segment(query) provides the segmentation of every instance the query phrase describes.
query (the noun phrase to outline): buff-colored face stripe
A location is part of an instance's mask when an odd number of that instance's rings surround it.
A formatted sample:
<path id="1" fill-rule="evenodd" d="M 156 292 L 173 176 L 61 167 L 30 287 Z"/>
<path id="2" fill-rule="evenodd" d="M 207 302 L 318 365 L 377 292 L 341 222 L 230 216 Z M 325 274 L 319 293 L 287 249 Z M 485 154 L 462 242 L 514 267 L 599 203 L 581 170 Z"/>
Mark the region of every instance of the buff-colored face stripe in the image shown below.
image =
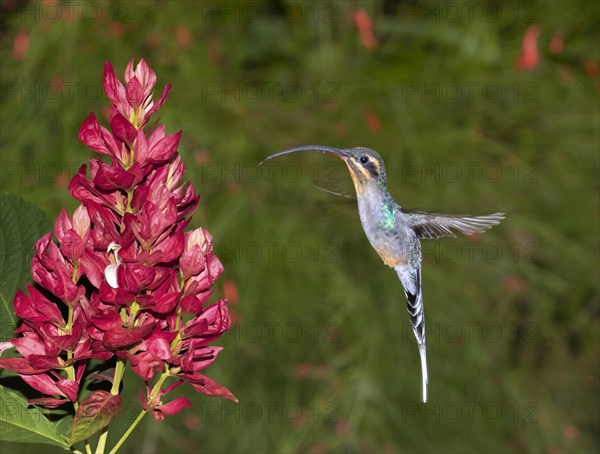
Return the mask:
<path id="1" fill-rule="evenodd" d="M 362 194 L 363 186 L 364 182 L 374 178 L 373 177 L 368 169 L 363 165 L 359 163 L 353 158 L 344 158 L 355 186 L 358 195 Z M 370 162 L 375 168 L 378 173 L 380 172 L 380 163 L 376 160 Z"/>

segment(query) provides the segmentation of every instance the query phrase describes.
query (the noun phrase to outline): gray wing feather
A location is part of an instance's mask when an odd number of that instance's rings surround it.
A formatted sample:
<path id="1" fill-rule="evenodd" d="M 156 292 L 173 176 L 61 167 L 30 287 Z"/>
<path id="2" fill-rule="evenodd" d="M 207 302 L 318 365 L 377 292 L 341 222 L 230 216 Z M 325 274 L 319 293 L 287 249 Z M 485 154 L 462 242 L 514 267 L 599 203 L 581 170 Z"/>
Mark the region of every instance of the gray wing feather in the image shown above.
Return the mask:
<path id="1" fill-rule="evenodd" d="M 505 217 L 504 213 L 498 213 L 482 216 L 458 216 L 434 214 L 415 212 L 407 212 L 403 213 L 403 220 L 408 226 L 412 228 L 420 239 L 433 239 L 446 236 L 451 237 L 456 237 L 454 230 L 469 235 L 475 233 L 481 232 L 501 222 Z"/>

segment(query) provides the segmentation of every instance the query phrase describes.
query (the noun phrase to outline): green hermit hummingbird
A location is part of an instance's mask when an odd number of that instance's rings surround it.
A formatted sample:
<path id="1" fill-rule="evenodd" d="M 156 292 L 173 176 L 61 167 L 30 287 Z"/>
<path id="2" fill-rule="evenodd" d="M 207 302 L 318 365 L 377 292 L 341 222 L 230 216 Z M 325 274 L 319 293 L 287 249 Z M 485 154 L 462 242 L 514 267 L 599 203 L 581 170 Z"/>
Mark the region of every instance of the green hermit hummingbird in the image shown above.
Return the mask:
<path id="1" fill-rule="evenodd" d="M 416 338 L 420 356 L 422 372 L 422 401 L 427 402 L 427 391 L 428 377 L 426 355 L 426 340 L 424 310 L 421 286 L 421 250 L 420 239 L 435 239 L 448 236 L 455 237 L 454 230 L 468 235 L 480 232 L 501 222 L 504 218 L 504 213 L 496 213 L 484 216 L 456 216 L 404 211 L 393 199 L 387 189 L 387 179 L 383 160 L 379 154 L 373 150 L 363 147 L 343 149 L 317 145 L 311 145 L 290 148 L 269 156 L 265 160 L 300 151 L 317 151 L 337 155 L 346 163 L 356 190 L 359 215 L 363 228 L 370 243 L 386 265 L 395 269 L 403 286 L 407 301 L 407 306 L 413 331 Z"/>

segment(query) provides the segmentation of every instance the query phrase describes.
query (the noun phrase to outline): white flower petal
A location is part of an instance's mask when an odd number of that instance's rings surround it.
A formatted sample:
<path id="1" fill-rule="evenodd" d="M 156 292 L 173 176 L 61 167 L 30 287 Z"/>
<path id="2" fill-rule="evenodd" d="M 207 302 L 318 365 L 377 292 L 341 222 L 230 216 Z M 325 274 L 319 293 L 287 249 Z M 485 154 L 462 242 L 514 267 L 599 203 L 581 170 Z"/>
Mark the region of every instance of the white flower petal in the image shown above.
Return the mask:
<path id="1" fill-rule="evenodd" d="M 119 264 L 111 264 L 113 265 L 108 265 L 105 269 L 104 273 L 108 284 L 113 288 L 116 289 L 118 288 L 117 271 Z"/>

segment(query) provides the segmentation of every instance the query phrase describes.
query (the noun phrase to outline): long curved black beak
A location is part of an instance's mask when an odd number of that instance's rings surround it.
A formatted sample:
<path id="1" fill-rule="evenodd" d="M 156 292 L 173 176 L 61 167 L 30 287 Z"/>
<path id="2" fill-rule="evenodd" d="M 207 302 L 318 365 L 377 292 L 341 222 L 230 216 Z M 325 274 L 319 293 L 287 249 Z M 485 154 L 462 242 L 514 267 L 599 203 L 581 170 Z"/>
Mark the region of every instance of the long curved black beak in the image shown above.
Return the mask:
<path id="1" fill-rule="evenodd" d="M 269 156 L 262 161 L 261 160 L 261 164 L 265 161 L 274 158 L 287 154 L 295 152 L 306 151 L 319 151 L 325 153 L 329 153 L 337 155 L 341 158 L 345 158 L 349 157 L 348 151 L 326 146 L 316 145 L 309 145 L 307 146 L 302 146 L 290 148 L 280 152 L 274 154 Z"/>

